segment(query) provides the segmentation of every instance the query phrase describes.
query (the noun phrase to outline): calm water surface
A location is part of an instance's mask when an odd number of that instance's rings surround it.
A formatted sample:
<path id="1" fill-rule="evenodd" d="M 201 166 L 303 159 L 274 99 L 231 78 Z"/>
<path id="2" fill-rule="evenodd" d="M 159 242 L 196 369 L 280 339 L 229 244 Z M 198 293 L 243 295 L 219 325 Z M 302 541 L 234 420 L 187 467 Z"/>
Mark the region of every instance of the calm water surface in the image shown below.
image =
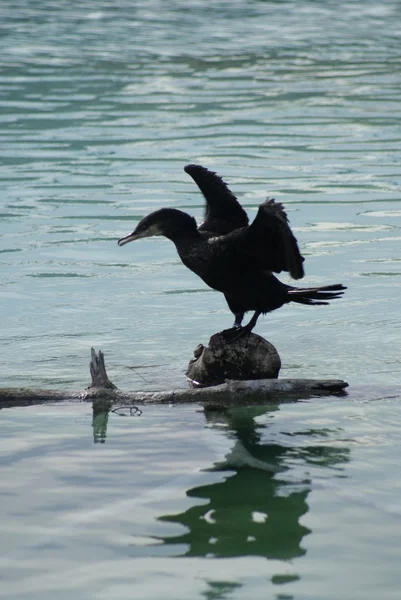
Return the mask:
<path id="1" fill-rule="evenodd" d="M 343 283 L 349 287 L 344 298 L 327 307 L 288 306 L 258 321 L 257 331 L 277 346 L 283 360 L 282 377 L 342 377 L 352 384 L 348 398 L 236 411 L 213 418 L 193 407 L 146 408 L 142 416 L 124 419 L 114 414 L 93 429 L 91 406 L 36 407 L 2 411 L 3 577 L 0 593 L 7 598 L 157 598 L 398 599 L 401 527 L 399 504 L 400 357 L 401 233 L 400 108 L 401 10 L 399 2 L 270 1 L 199 2 L 195 0 L 92 2 L 7 0 L 0 5 L 0 159 L 1 385 L 82 388 L 89 382 L 88 366 L 91 345 L 104 351 L 110 377 L 122 389 L 162 389 L 186 386 L 184 372 L 194 347 L 233 322 L 222 295 L 210 290 L 180 263 L 171 242 L 152 238 L 118 249 L 116 240 L 131 231 L 140 218 L 155 208 L 174 205 L 202 219 L 203 198 L 182 167 L 197 161 L 222 175 L 252 217 L 267 194 L 284 202 L 306 260 L 306 285 Z"/>

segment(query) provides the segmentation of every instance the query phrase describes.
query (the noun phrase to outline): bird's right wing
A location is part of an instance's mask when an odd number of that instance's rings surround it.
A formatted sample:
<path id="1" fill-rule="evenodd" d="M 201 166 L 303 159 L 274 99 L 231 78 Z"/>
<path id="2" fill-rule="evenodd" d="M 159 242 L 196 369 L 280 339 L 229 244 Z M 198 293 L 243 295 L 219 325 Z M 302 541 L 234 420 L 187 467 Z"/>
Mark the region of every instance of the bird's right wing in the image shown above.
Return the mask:
<path id="1" fill-rule="evenodd" d="M 201 231 L 213 233 L 215 235 L 223 235 L 248 225 L 248 218 L 246 213 L 221 177 L 201 165 L 190 164 L 184 167 L 184 171 L 189 174 L 198 186 L 206 200 L 206 209 L 204 221 L 199 228 Z"/>
<path id="2" fill-rule="evenodd" d="M 259 206 L 257 215 L 251 225 L 238 234 L 238 241 L 241 251 L 251 257 L 259 267 L 276 272 L 288 271 L 294 279 L 301 279 L 304 275 L 303 263 L 304 259 L 300 253 L 296 239 L 291 230 L 287 215 L 282 204 L 272 199 L 268 199 Z"/>

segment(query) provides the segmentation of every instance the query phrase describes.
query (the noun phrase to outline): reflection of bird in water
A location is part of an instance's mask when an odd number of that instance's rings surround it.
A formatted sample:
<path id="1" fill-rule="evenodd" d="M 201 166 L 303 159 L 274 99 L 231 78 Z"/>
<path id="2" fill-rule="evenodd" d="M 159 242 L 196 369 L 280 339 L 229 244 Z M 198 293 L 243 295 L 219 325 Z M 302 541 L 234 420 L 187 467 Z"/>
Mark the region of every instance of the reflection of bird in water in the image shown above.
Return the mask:
<path id="1" fill-rule="evenodd" d="M 343 294 L 344 286 L 339 284 L 320 287 L 298 288 L 282 283 L 272 274 L 287 271 L 295 280 L 304 277 L 303 260 L 282 204 L 269 199 L 260 205 L 256 217 L 250 225 L 244 210 L 221 178 L 214 173 L 199 165 L 188 165 L 184 169 L 196 182 L 206 199 L 206 213 L 204 221 L 198 229 L 195 219 L 183 211 L 171 208 L 162 208 L 143 218 L 132 233 L 118 241 L 120 246 L 137 239 L 161 234 L 173 242 L 184 265 L 194 272 L 209 286 L 223 293 L 230 309 L 235 317 L 234 327 L 239 328 L 243 331 L 252 331 L 260 314 L 269 312 L 291 302 L 309 305 L 325 304 Z M 244 315 L 247 311 L 255 311 L 246 327 L 241 327 Z"/>
<path id="2" fill-rule="evenodd" d="M 157 536 L 155 541 L 170 545 L 175 555 L 224 558 L 230 557 L 261 556 L 274 560 L 289 561 L 306 553 L 303 543 L 304 537 L 311 533 L 303 518 L 309 510 L 308 497 L 311 489 L 320 483 L 325 470 L 324 487 L 337 479 L 342 466 L 350 461 L 350 450 L 346 443 L 332 446 L 333 439 L 342 439 L 343 432 L 325 427 L 304 429 L 294 425 L 291 417 L 277 418 L 282 412 L 278 405 L 233 407 L 223 412 L 219 410 L 208 410 L 204 412 L 209 434 L 212 430 L 219 435 L 207 439 L 219 444 L 217 454 L 227 447 L 227 442 L 234 445 L 228 455 L 210 468 L 202 470 L 202 478 L 197 485 L 189 487 L 185 495 L 193 502 L 182 509 L 158 517 L 159 521 L 184 526 Z M 216 469 L 221 472 L 221 478 L 215 477 Z M 285 583 L 278 577 L 276 583 Z M 164 557 L 167 552 L 161 548 Z M 213 472 L 209 479 L 208 473 Z"/>

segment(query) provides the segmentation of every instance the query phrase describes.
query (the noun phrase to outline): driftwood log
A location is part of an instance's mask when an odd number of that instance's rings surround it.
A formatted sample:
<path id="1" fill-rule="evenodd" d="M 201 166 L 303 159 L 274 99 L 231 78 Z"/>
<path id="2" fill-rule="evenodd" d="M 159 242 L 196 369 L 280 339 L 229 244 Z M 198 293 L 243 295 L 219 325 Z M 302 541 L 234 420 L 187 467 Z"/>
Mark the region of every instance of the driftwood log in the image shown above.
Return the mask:
<path id="1" fill-rule="evenodd" d="M 77 391 L 46 390 L 23 388 L 0 388 L 0 407 L 18 406 L 66 401 L 104 401 L 111 405 L 133 405 L 151 403 L 201 403 L 207 407 L 227 407 L 250 404 L 276 403 L 304 399 L 312 396 L 342 394 L 348 385 L 345 381 L 339 380 L 291 379 L 264 379 L 240 381 L 230 381 L 214 386 L 196 389 L 182 389 L 158 392 L 125 392 L 120 390 L 108 379 L 104 362 L 104 355 L 100 350 L 97 355 L 92 347 L 91 354 L 90 370 L 92 377 L 92 382 L 88 389 Z"/>

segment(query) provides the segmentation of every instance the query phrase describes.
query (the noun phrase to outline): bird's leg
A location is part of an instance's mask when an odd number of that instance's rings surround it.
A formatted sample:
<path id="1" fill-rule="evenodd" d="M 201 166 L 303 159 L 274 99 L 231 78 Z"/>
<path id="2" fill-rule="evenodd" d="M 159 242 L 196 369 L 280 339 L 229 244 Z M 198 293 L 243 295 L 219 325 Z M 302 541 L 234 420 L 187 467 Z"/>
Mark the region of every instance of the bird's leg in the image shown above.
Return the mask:
<path id="1" fill-rule="evenodd" d="M 233 326 L 233 328 L 241 328 L 243 319 L 244 317 L 244 313 L 242 312 L 240 313 L 234 313 L 235 319 Z"/>
<path id="2" fill-rule="evenodd" d="M 235 317 L 234 323 L 232 327 L 221 332 L 224 337 L 225 341 L 228 343 L 232 341 L 238 337 L 238 332 L 242 330 L 242 323 L 244 316 L 244 312 L 236 312 L 232 311 Z"/>
<path id="3" fill-rule="evenodd" d="M 237 340 L 244 335 L 250 333 L 254 328 L 259 317 L 261 313 L 260 311 L 256 311 L 250 320 L 245 326 L 241 326 L 242 318 L 237 326 L 234 322 L 234 327 L 223 332 L 226 343 L 231 343 Z M 237 314 L 235 314 L 236 318 L 237 323 Z"/>
<path id="4" fill-rule="evenodd" d="M 261 313 L 261 311 L 255 311 L 254 315 L 252 317 L 248 323 L 248 324 L 243 327 L 242 329 L 249 333 L 253 330 Z"/>

